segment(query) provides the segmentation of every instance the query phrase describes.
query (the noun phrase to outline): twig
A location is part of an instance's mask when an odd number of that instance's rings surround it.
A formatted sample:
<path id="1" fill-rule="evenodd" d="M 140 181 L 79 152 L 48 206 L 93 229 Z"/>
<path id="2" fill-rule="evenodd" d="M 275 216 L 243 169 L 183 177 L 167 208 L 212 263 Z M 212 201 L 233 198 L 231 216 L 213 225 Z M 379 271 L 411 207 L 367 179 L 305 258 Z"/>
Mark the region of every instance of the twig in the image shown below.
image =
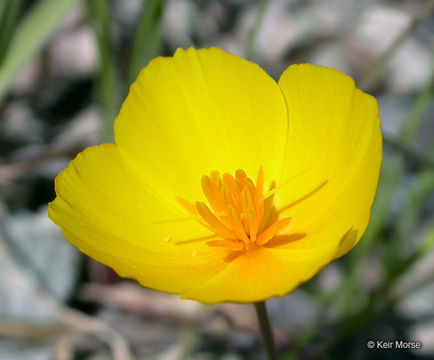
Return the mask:
<path id="1" fill-rule="evenodd" d="M 17 338 L 35 339 L 39 339 L 71 333 L 72 329 L 68 326 L 60 324 L 32 324 L 13 321 L 6 321 L 0 320 L 0 337 Z"/>
<path id="2" fill-rule="evenodd" d="M 429 0 L 425 5 L 402 32 L 391 44 L 381 56 L 377 58 L 374 64 L 360 82 L 359 87 L 365 91 L 370 89 L 379 75 L 380 75 L 384 68 L 404 42 L 406 41 L 415 30 L 431 13 L 434 7 L 434 0 Z"/>
<path id="3" fill-rule="evenodd" d="M 3 259 L 3 271 L 7 271 L 11 281 L 15 282 L 26 288 L 36 301 L 50 311 L 57 319 L 63 327 L 63 334 L 69 329 L 82 334 L 86 334 L 91 333 L 107 343 L 110 347 L 115 360 L 134 360 L 130 352 L 128 344 L 124 338 L 102 321 L 84 314 L 76 310 L 67 307 L 59 302 L 48 294 L 41 291 L 35 283 L 28 281 L 26 277 L 12 261 L 6 244 L 0 233 L 0 254 Z M 22 331 L 26 328 L 22 326 L 18 326 Z M 16 325 L 15 330 L 18 330 Z"/>
<path id="4" fill-rule="evenodd" d="M 73 360 L 74 358 L 74 344 L 77 339 L 75 336 L 71 335 L 64 335 L 66 336 L 62 336 L 56 341 L 53 356 L 55 360 Z"/>

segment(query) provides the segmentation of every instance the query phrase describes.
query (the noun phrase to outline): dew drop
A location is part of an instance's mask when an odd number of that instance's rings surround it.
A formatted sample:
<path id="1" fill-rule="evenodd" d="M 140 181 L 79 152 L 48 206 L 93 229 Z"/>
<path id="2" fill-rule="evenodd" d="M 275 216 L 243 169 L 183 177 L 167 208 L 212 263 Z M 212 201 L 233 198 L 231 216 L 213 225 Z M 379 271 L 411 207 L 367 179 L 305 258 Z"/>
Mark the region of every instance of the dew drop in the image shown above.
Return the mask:
<path id="1" fill-rule="evenodd" d="M 164 237 L 164 241 L 167 243 L 170 243 L 171 242 L 171 238 L 170 237 L 166 237 L 165 239 Z"/>
<path id="2" fill-rule="evenodd" d="M 192 255 L 192 257 L 196 257 L 197 253 L 195 252 L 193 252 Z"/>

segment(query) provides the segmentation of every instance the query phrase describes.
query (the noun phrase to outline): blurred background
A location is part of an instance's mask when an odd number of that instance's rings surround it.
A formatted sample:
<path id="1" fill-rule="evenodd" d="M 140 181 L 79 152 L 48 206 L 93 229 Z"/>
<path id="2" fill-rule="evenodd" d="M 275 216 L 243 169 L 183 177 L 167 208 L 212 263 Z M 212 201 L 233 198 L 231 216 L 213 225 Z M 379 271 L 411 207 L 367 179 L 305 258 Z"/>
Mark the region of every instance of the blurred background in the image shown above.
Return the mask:
<path id="1" fill-rule="evenodd" d="M 229 360 L 263 358 L 253 306 L 226 304 L 208 306 L 142 288 L 132 282 L 120 279 L 110 270 L 83 256 L 63 239 L 60 231 L 47 217 L 47 203 L 55 198 L 53 179 L 79 151 L 90 145 L 112 141 L 113 120 L 133 80 L 150 59 L 159 55 L 172 55 L 176 48 L 217 46 L 258 63 L 275 79 L 291 63 L 308 62 L 334 67 L 354 77 L 359 87 L 376 96 L 379 102 L 384 136 L 384 158 L 381 180 L 369 228 L 359 245 L 349 254 L 331 264 L 312 280 L 284 298 L 271 299 L 268 304 L 278 346 L 283 359 L 434 359 L 434 205 L 433 88 L 434 2 L 425 0 L 264 0 L 258 1 L 236 0 L 0 0 L 0 359 L 15 360 L 75 359 L 98 360 L 166 359 Z M 391 350 L 367 349 L 368 340 L 398 340 L 423 342 L 420 350 Z"/>

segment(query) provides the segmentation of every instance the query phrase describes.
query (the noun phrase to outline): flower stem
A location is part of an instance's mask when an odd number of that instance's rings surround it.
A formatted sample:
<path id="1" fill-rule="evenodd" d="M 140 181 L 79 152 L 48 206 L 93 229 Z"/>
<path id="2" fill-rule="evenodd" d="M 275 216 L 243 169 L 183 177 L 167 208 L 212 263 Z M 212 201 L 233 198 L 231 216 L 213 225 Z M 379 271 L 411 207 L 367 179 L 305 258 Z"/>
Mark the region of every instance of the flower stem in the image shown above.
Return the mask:
<path id="1" fill-rule="evenodd" d="M 278 359 L 273 337 L 272 331 L 268 317 L 266 308 L 265 301 L 261 301 L 263 302 L 258 302 L 254 303 L 259 323 L 262 336 L 267 354 L 269 360 L 276 360 Z"/>

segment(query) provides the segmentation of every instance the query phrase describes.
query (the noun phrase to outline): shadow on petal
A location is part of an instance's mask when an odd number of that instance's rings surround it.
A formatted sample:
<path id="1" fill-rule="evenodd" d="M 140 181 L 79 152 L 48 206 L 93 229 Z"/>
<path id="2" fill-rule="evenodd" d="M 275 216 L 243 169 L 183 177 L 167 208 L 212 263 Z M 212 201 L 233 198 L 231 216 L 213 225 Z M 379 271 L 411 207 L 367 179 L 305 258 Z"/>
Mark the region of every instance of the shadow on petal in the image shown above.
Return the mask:
<path id="1" fill-rule="evenodd" d="M 275 247 L 282 246 L 287 244 L 301 239 L 305 237 L 307 235 L 304 233 L 294 233 L 292 234 L 284 235 L 280 235 L 276 236 L 265 245 L 265 247 Z"/>
<path id="2" fill-rule="evenodd" d="M 231 251 L 224 259 L 223 258 L 224 262 L 229 263 L 233 261 L 239 257 L 241 255 L 245 253 L 245 251 Z"/>
<path id="3" fill-rule="evenodd" d="M 352 226 L 343 236 L 340 241 L 339 244 L 337 251 L 334 258 L 338 258 L 342 256 L 352 249 L 357 243 L 358 239 L 358 232 L 357 230 L 353 230 Z"/>

